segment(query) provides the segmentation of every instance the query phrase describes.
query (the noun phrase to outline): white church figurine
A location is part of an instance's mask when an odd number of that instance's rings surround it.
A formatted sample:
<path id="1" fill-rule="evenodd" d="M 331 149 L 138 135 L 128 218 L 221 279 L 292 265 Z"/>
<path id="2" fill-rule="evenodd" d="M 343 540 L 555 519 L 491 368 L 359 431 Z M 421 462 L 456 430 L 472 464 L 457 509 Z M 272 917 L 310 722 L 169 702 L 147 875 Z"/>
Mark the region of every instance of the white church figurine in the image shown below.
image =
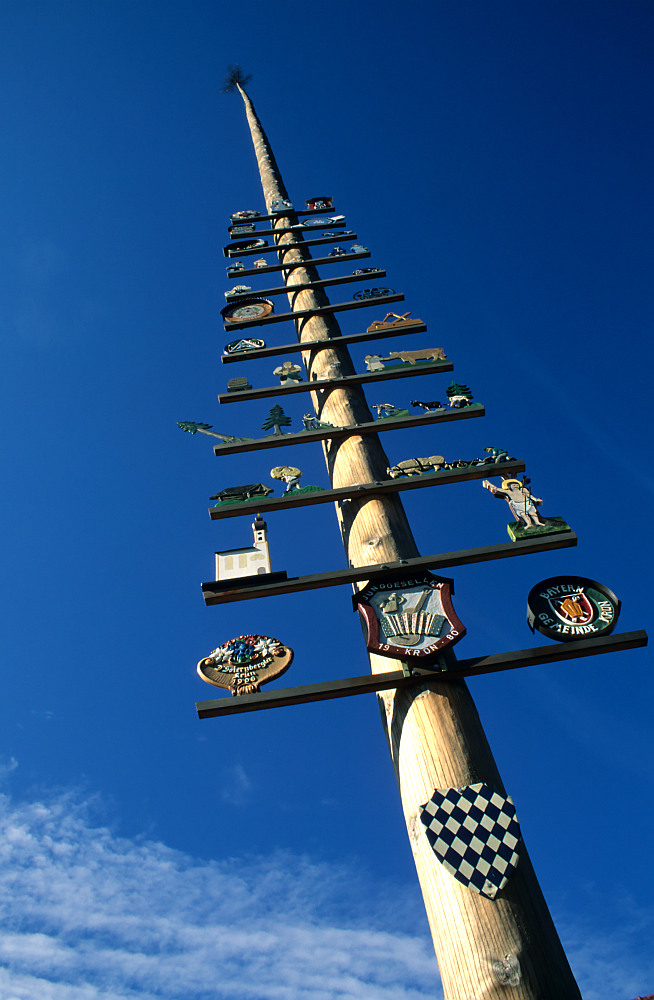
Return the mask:
<path id="1" fill-rule="evenodd" d="M 215 553 L 215 567 L 216 581 L 271 573 L 269 546 L 267 540 L 267 524 L 258 512 L 252 525 L 254 537 L 254 546 L 233 549 Z"/>

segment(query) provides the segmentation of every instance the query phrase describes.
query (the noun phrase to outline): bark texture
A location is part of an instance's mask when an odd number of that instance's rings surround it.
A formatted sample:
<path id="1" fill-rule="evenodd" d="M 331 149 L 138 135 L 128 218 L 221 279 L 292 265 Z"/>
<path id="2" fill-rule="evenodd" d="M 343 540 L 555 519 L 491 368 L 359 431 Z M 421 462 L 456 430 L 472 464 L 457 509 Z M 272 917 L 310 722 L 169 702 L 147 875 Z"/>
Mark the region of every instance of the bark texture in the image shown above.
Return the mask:
<path id="1" fill-rule="evenodd" d="M 506 794 L 471 696 L 464 682 L 433 681 L 410 689 L 384 692 L 377 697 L 403 804 L 407 828 L 436 951 L 446 1000 L 580 1000 L 580 995 L 523 844 L 517 869 L 496 901 L 489 900 L 464 887 L 441 866 L 428 843 L 418 814 L 436 788 L 460 787 L 481 781 Z M 335 505 L 349 566 L 362 566 L 420 555 L 398 494 Z M 325 442 L 323 448 L 331 482 L 334 487 L 385 480 L 389 463 L 377 435 L 356 436 Z M 333 314 L 295 321 L 300 344 L 330 340 L 330 348 L 307 348 L 302 354 L 310 381 L 326 375 L 336 363 L 344 376 L 355 372 L 348 350 L 337 342 L 342 333 Z M 338 426 L 351 426 L 373 419 L 361 388 L 317 388 L 311 394 L 317 417 Z M 268 211 L 276 198 L 289 199 L 270 145 L 249 97 L 240 85 Z M 293 291 L 294 285 L 320 279 L 307 248 L 298 245 L 285 251 L 282 262 L 304 265 L 284 273 L 291 309 L 304 310 L 330 304 L 324 289 Z M 492 969 L 493 963 L 514 954 L 523 973 L 518 986 L 501 985 Z M 370 655 L 372 673 L 401 669 L 401 661 Z M 280 252 L 287 243 L 303 242 L 301 235 L 281 234 L 276 239 Z M 284 229 L 298 221 L 292 215 L 274 220 L 273 228 Z"/>

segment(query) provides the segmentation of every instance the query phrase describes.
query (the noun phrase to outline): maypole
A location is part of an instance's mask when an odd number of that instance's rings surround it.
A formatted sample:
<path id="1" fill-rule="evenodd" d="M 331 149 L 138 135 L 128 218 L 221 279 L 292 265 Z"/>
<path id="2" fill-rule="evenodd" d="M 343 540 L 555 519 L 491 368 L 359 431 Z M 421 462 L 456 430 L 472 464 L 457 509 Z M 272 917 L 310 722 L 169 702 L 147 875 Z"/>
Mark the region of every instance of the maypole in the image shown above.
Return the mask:
<path id="1" fill-rule="evenodd" d="M 409 657 L 411 637 L 388 640 L 383 653 L 370 652 L 372 678 L 352 678 L 349 693 L 376 689 L 441 975 L 446 1000 L 493 1000 L 507 995 L 524 1000 L 578 1000 L 580 995 L 528 856 L 506 792 L 464 677 L 479 670 L 503 667 L 456 660 L 450 644 L 441 641 L 428 669 Z M 370 376 L 357 377 L 347 344 L 374 335 L 375 324 L 357 338 L 343 337 L 335 313 L 347 305 L 331 306 L 324 285 L 350 279 L 322 280 L 309 248 L 311 229 L 298 227 L 298 217 L 312 215 L 294 209 L 267 137 L 245 88 L 247 80 L 238 68 L 232 68 L 225 89 L 239 91 L 243 101 L 259 169 L 267 215 L 255 220 L 270 223 L 279 265 L 260 266 L 261 273 L 280 272 L 285 285 L 260 294 L 286 291 L 308 382 L 300 386 L 292 382 L 294 367 L 280 389 L 234 391 L 220 402 L 308 390 L 315 410 L 304 435 L 322 443 L 332 490 L 323 494 L 296 496 L 290 488 L 279 501 L 265 500 L 268 508 L 334 499 L 349 569 L 339 574 L 318 574 L 292 586 L 265 576 L 230 588 L 219 582 L 203 584 L 206 603 L 213 604 L 351 581 L 364 599 L 380 602 L 374 583 L 391 590 L 395 605 L 386 601 L 387 621 L 411 617 L 397 613 L 412 587 L 422 594 L 412 617 L 415 632 L 423 601 L 448 582 L 424 573 L 426 566 L 451 565 L 575 544 L 573 533 L 544 532 L 543 537 L 482 549 L 421 558 L 399 496 L 399 489 L 413 488 L 419 477 L 399 478 L 403 470 L 393 472 L 378 435 L 394 418 L 408 426 L 478 415 L 455 382 L 451 395 L 464 402 L 409 418 L 407 410 L 374 422 L 360 382 L 389 377 L 382 362 L 369 366 Z M 492 884 L 492 872 L 479 883 L 467 877 L 465 857 L 454 868 L 438 849 L 428 819 L 448 793 L 457 809 L 465 795 L 479 803 L 488 800 L 479 831 L 499 804 L 499 823 L 518 832 L 508 860 L 496 862 L 508 876 Z M 499 473 L 514 474 L 525 466 L 502 452 L 463 469 L 446 469 L 435 460 L 423 481 L 453 482 Z M 248 694 L 232 700 L 233 711 L 283 704 L 333 697 L 334 684 L 294 689 L 269 695 Z M 224 436 L 215 454 L 294 444 L 300 435 L 279 435 L 279 422 L 275 436 L 244 444 Z M 422 321 L 392 314 L 376 324 L 380 337 L 424 331 Z M 239 330 L 282 318 L 263 310 L 262 316 L 231 313 L 229 328 Z M 250 498 L 219 509 L 212 517 L 233 516 L 255 509 Z M 276 350 L 259 346 L 263 341 L 248 341 L 239 358 L 273 355 Z M 452 369 L 446 362 L 427 358 L 408 375 Z M 224 714 L 222 700 L 198 705 L 200 717 Z M 404 297 L 374 288 L 367 304 L 395 301 Z M 230 257 L 257 252 L 253 250 L 236 243 Z M 575 652 L 566 647 L 560 656 L 588 655 L 578 642 Z M 256 291 L 239 299 L 256 310 Z M 615 640 L 590 638 L 582 642 L 617 646 Z M 489 858 L 496 848 L 493 836 L 483 847 Z M 407 656 L 392 654 L 398 646 L 408 648 Z M 238 225 L 231 238 L 244 240 Z M 251 221 L 244 228 L 259 236 Z M 445 630 L 458 620 L 452 614 Z M 291 353 L 291 344 L 276 353 Z"/>

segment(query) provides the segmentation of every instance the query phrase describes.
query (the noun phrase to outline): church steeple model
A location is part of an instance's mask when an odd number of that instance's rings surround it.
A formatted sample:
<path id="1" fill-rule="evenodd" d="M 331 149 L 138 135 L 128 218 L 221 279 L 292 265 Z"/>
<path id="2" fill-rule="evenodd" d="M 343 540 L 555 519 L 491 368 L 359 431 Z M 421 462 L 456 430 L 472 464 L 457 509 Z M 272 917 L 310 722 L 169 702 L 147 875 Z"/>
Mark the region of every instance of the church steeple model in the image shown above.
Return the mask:
<path id="1" fill-rule="evenodd" d="M 265 568 L 261 568 L 257 570 L 258 573 L 267 572 L 271 572 L 269 546 L 267 540 L 267 525 L 260 513 L 257 513 L 252 526 L 254 538 L 254 547 L 265 555 Z"/>
<path id="2" fill-rule="evenodd" d="M 267 538 L 267 524 L 258 512 L 252 525 L 253 533 L 253 546 L 233 549 L 215 553 L 215 559 L 216 581 L 231 579 L 232 580 L 271 573 L 270 553 Z"/>

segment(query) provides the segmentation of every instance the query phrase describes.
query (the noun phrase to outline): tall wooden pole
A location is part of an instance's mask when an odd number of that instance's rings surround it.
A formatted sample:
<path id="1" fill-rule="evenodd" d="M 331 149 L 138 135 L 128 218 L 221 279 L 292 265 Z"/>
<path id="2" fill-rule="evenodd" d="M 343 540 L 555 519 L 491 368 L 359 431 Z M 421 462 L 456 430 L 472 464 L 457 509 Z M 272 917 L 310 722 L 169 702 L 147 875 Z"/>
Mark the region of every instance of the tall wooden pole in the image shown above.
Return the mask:
<path id="1" fill-rule="evenodd" d="M 520 848 L 520 864 L 496 900 L 483 897 L 456 881 L 439 862 L 427 841 L 419 814 L 435 789 L 459 788 L 482 781 L 501 793 L 506 793 L 475 707 L 464 680 L 435 682 L 377 695 L 399 788 L 409 837 L 434 942 L 446 1000 L 499 1000 L 508 996 L 521 1000 L 580 1000 L 580 994 L 524 846 Z M 419 555 L 402 503 L 396 494 L 337 504 L 337 514 L 349 565 L 358 567 L 410 558 Z M 352 434 L 348 438 L 328 441 L 322 446 L 333 487 L 384 480 L 389 463 L 377 436 Z M 336 426 L 352 426 L 373 419 L 361 389 L 332 387 L 311 392 L 317 416 Z M 289 198 L 270 145 L 250 99 L 239 82 L 235 81 L 245 105 L 268 213 L 274 200 Z M 281 259 L 286 263 L 303 263 L 286 274 L 289 301 L 293 311 L 313 309 L 330 304 L 321 288 L 292 292 L 293 285 L 320 280 L 307 248 L 288 249 Z M 336 362 L 344 375 L 355 372 L 347 348 L 336 343 L 328 348 L 302 351 L 309 379 L 326 375 Z M 299 341 L 336 340 L 342 334 L 333 314 L 296 321 Z M 504 984 L 492 965 L 509 957 L 516 956 L 522 975 L 517 985 Z M 401 670 L 401 662 L 370 655 L 372 673 Z M 277 217 L 274 228 L 289 228 L 296 220 L 291 217 Z M 289 233 L 276 238 L 279 248 L 301 238 Z"/>

